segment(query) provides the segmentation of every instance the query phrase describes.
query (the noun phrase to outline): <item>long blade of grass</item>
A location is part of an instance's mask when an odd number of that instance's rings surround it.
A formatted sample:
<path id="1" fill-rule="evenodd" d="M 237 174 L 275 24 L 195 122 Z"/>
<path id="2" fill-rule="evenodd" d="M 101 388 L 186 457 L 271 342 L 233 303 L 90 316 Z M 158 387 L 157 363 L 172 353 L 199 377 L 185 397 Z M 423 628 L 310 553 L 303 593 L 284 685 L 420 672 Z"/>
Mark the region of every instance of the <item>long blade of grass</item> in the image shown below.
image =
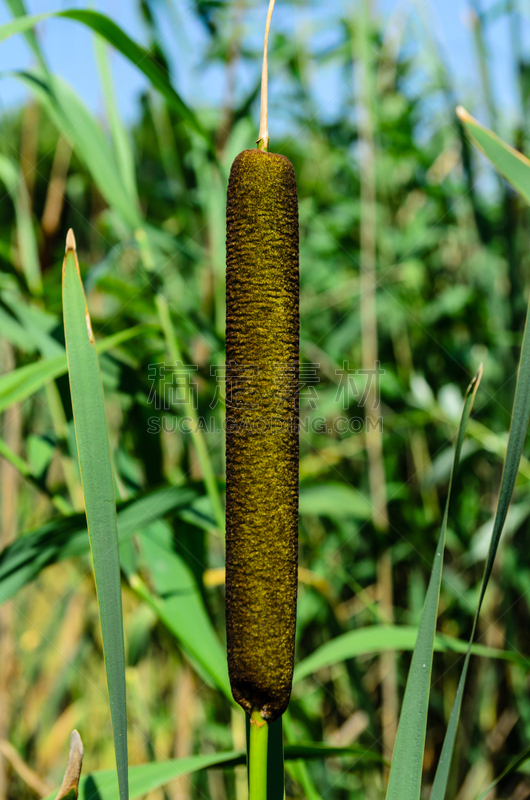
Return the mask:
<path id="1" fill-rule="evenodd" d="M 431 800 L 444 800 L 453 756 L 460 714 L 471 654 L 471 649 L 486 590 L 490 577 L 512 494 L 530 415 L 530 345 L 526 344 L 526 329 L 521 358 L 510 436 L 495 519 L 479 600 L 473 623 L 470 641 L 459 682 L 432 789 Z"/>
<path id="2" fill-rule="evenodd" d="M 418 627 L 397 625 L 374 625 L 367 627 L 359 628 L 338 636 L 321 646 L 305 659 L 297 664 L 294 672 L 293 685 L 319 670 L 347 659 L 394 650 L 399 651 L 413 651 L 418 637 Z M 474 655 L 487 658 L 494 658 L 509 661 L 526 669 L 530 669 L 530 660 L 516 652 L 508 651 L 475 644 L 472 651 Z M 433 650 L 440 652 L 466 653 L 469 645 L 467 641 L 436 633 Z"/>
<path id="3" fill-rule="evenodd" d="M 482 373 L 482 366 L 466 391 L 457 437 L 445 508 L 434 561 L 406 686 L 393 755 L 387 791 L 387 800 L 419 800 L 421 788 L 421 781 L 433 655 L 448 515 L 454 476 L 457 471 L 466 428 Z"/>
<path id="4" fill-rule="evenodd" d="M 0 552 L 0 603 L 7 601 L 18 591 L 33 580 L 43 569 L 67 558 L 83 556 L 91 551 L 87 533 L 85 514 L 73 514 L 65 519 L 48 523 L 34 531 L 23 534 Z M 135 532 L 139 533 L 151 523 L 171 513 L 184 513 L 198 497 L 197 491 L 191 487 L 164 487 L 164 488 L 119 504 L 117 517 L 119 543 L 125 541 Z"/>
<path id="5" fill-rule="evenodd" d="M 114 89 L 114 85 L 106 46 L 104 42 L 99 36 L 94 36 L 94 42 L 96 58 L 102 86 L 104 103 L 114 150 L 123 183 L 136 206 L 140 208 L 136 178 L 134 156 L 128 133 L 120 117 Z"/>
<path id="6" fill-rule="evenodd" d="M 67 372 L 67 362 L 66 353 L 40 360 L 17 369 L 10 373 L 0 376 L 0 412 L 14 403 L 20 402 L 34 394 L 51 381 Z M 141 325 L 121 331 L 97 342 L 96 351 L 100 355 L 118 346 L 123 342 L 152 330 L 152 326 L 146 325 Z"/>
<path id="7" fill-rule="evenodd" d="M 125 663 L 118 537 L 113 476 L 102 383 L 87 304 L 79 269 L 73 233 L 69 231 L 63 268 L 63 306 L 67 359 L 80 470 L 97 593 L 108 687 L 119 786 L 121 800 L 127 800 L 128 794 Z"/>
<path id="8" fill-rule="evenodd" d="M 530 756 L 530 746 L 529 746 L 513 760 L 510 763 L 502 772 L 476 800 L 485 800 L 495 787 L 506 777 L 515 771 L 523 764 L 529 760 Z"/>
<path id="9" fill-rule="evenodd" d="M 444 800 L 445 796 L 456 738 L 463 696 L 471 654 L 471 649 L 484 597 L 491 574 L 496 554 L 511 500 L 524 444 L 530 416 L 530 337 L 528 333 L 528 317 L 530 310 L 529 303 L 519 364 L 518 375 L 506 455 L 491 540 L 486 562 L 478 604 L 476 609 L 470 641 L 448 725 L 432 789 L 431 800 Z"/>
<path id="10" fill-rule="evenodd" d="M 494 525 L 468 651 L 467 651 L 436 774 L 431 795 L 432 800 L 442 800 L 445 796 L 454 749 L 464 690 L 471 654 L 471 649 L 482 604 L 511 500 L 521 457 L 530 415 L 530 344 L 527 339 L 528 311 L 521 353 L 511 426 L 498 503 L 494 521 Z M 492 132 L 473 119 L 463 108 L 459 107 L 457 112 L 468 133 L 476 145 L 530 205 L 530 161 L 505 143 Z"/>

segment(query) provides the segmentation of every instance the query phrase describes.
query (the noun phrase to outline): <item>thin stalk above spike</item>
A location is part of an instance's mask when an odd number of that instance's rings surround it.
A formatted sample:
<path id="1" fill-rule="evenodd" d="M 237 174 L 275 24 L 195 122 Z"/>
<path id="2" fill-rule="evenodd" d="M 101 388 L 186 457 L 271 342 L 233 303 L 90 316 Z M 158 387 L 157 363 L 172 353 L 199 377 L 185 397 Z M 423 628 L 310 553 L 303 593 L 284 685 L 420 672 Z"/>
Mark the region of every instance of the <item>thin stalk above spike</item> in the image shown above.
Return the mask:
<path id="1" fill-rule="evenodd" d="M 268 41 L 271 21 L 275 0 L 270 0 L 267 15 L 264 42 L 264 48 L 262 70 L 261 92 L 260 121 L 259 133 L 257 142 L 258 148 L 267 152 L 269 144 L 268 123 L 268 70 L 267 57 Z"/>

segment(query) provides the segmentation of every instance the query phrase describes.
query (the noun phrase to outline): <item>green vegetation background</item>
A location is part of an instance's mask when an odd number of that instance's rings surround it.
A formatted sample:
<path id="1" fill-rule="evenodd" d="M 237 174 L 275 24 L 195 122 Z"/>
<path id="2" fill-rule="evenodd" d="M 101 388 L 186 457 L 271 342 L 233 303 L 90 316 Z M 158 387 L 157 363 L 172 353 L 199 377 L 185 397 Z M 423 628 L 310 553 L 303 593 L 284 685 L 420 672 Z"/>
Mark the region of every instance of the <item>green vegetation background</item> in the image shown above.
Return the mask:
<path id="1" fill-rule="evenodd" d="M 423 65 L 401 54 L 400 36 L 361 18 L 360 6 L 348 20 L 337 17 L 337 46 L 310 56 L 300 39 L 271 35 L 270 70 L 283 91 L 270 107 L 271 149 L 289 156 L 296 170 L 300 197 L 301 359 L 307 370 L 318 363 L 315 407 L 302 395 L 303 417 L 325 420 L 325 430 L 301 433 L 300 578 L 297 663 L 348 631 L 390 624 L 417 626 L 434 555 L 463 393 L 482 361 L 484 374 L 453 494 L 438 630 L 463 641 L 470 633 L 507 438 L 528 285 L 528 210 L 467 143 L 453 109 L 459 100 L 428 28 L 421 29 L 428 56 Z M 253 145 L 257 129 L 257 83 L 241 106 L 233 105 L 233 70 L 241 57 L 261 58 L 249 49 L 231 4 L 198 1 L 193 8 L 211 39 L 207 57 L 225 71 L 226 91 L 216 108 L 192 108 L 211 141 L 218 161 L 184 113 L 153 89 L 140 98 L 137 121 L 126 131 L 115 114 L 104 50 L 99 52 L 103 90 L 107 98 L 106 151 L 99 147 L 100 123 L 85 109 L 65 121 L 54 105 L 49 74 L 24 76 L 35 97 L 23 109 L 3 114 L 0 150 L 0 361 L 2 373 L 63 354 L 61 267 L 66 230 L 74 228 L 96 341 L 144 326 L 100 357 L 119 502 L 133 504 L 122 551 L 130 764 L 245 747 L 244 718 L 219 691 L 208 670 L 220 652 L 204 644 L 212 626 L 224 641 L 223 545 L 215 486 L 223 490 L 223 434 L 181 434 L 173 426 L 187 412 L 161 374 L 160 364 L 170 364 L 155 298 L 166 298 L 182 364 L 197 366 L 198 414 L 222 426 L 223 406 L 218 401 L 224 358 L 224 212 L 227 171 L 236 152 Z M 71 729 L 77 727 L 85 745 L 85 772 L 115 766 L 97 608 L 82 518 L 69 514 L 83 511 L 67 376 L 61 376 L 22 401 L 11 386 L 0 390 L 2 462 L 0 466 L 1 523 L 0 592 L 6 601 L 0 610 L 0 752 L 8 740 L 41 780 L 41 794 L 60 782 Z M 360 746 L 356 757 L 310 761 L 288 775 L 287 797 L 306 798 L 309 784 L 326 800 L 384 797 L 384 768 L 369 755 L 389 756 L 411 652 L 387 650 L 390 631 L 377 627 L 372 641 L 359 658 L 330 657 L 296 684 L 284 730 L 291 741 Z M 522 660 L 472 660 L 449 796 L 474 800 L 530 738 L 528 679 Z M 353 391 L 343 409 L 344 367 L 362 367 L 361 189 L 367 155 L 373 158 L 377 200 L 367 226 L 376 241 L 376 309 L 384 474 L 387 520 L 376 519 L 364 434 L 333 430 L 338 418 L 365 418 Z M 530 465 L 524 460 L 476 641 L 528 657 Z M 464 655 L 448 652 L 436 654 L 423 783 L 428 797 Z M 484 49 L 484 17 L 472 24 L 482 91 L 475 110 L 524 153 L 530 121 L 527 60 L 517 64 L 522 108 L 519 128 L 506 131 L 490 88 L 494 60 Z M 149 800 L 245 797 L 245 772 L 240 768 L 196 773 L 151 794 Z M 351 96 L 334 122 L 325 121 L 308 90 L 310 72 L 322 64 L 333 65 L 351 84 Z M 35 797 L 12 757 L 0 762 L 0 799 Z M 148 2 L 140 4 L 155 59 L 166 72 L 165 42 Z M 491 797 L 530 797 L 529 781 L 520 773 L 510 776 Z M 156 490 L 157 515 L 134 515 L 134 500 Z M 274 134 L 274 118 L 284 118 L 288 103 L 290 127 L 283 139 Z M 166 410 L 155 407 L 172 393 L 174 403 Z M 69 90 L 56 83 L 52 91 L 66 98 Z M 127 203 L 115 188 L 120 177 Z M 349 385 L 362 393 L 363 378 Z"/>

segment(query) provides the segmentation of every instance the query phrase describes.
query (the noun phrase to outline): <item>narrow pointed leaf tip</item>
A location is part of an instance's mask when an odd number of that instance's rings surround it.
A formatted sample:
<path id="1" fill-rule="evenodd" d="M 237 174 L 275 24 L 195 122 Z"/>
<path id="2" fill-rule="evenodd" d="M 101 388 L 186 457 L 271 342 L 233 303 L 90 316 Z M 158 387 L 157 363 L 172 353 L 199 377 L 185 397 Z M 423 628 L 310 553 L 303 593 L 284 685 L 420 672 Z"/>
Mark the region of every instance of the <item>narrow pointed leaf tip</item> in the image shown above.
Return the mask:
<path id="1" fill-rule="evenodd" d="M 456 113 L 469 137 L 478 150 L 484 154 L 495 168 L 512 187 L 522 196 L 526 203 L 530 205 L 530 160 L 520 152 L 502 140 L 494 133 L 469 114 L 463 107 L 457 106 Z"/>
<path id="2" fill-rule="evenodd" d="M 456 114 L 458 117 L 462 122 L 466 121 L 470 121 L 472 118 L 465 108 L 463 106 L 459 105 L 460 106 L 457 106 L 455 110 Z"/>
<path id="3" fill-rule="evenodd" d="M 73 229 L 69 228 L 66 238 L 66 244 L 65 253 L 72 252 L 76 253 L 76 242 L 75 237 Z"/>
<path id="4" fill-rule="evenodd" d="M 63 800 L 63 798 L 68 798 L 68 800 L 77 800 L 78 796 L 78 790 L 84 751 L 82 741 L 78 732 L 74 729 L 71 735 L 69 757 L 63 781 L 55 800 Z"/>

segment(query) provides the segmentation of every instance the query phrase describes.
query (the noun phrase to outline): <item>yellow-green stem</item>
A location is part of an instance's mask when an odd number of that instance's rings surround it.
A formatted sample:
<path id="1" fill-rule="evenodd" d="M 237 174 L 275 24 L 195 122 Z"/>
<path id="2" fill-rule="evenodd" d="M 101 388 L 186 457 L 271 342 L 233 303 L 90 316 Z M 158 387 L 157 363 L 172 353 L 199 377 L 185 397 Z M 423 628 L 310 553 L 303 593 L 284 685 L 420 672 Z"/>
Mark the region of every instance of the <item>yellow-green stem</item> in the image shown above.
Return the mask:
<path id="1" fill-rule="evenodd" d="M 266 800 L 267 796 L 267 764 L 268 742 L 269 727 L 267 722 L 262 719 L 260 712 L 256 710 L 251 714 L 249 759 L 249 800 Z"/>

